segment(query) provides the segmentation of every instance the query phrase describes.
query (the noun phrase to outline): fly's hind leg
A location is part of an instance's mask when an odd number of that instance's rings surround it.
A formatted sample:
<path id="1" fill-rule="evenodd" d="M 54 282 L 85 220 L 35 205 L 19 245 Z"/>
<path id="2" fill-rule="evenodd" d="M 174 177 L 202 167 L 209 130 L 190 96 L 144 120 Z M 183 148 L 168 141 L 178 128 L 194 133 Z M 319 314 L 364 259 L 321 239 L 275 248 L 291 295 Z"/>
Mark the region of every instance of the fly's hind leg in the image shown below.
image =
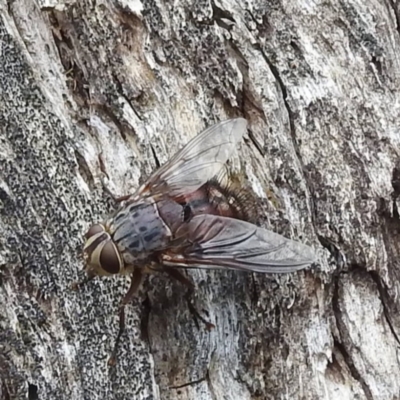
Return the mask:
<path id="1" fill-rule="evenodd" d="M 113 351 L 108 361 L 109 366 L 113 366 L 116 364 L 117 354 L 118 349 L 122 335 L 125 330 L 125 307 L 131 300 L 138 290 L 142 280 L 142 273 L 141 269 L 136 268 L 134 271 L 131 278 L 131 282 L 130 287 L 128 291 L 124 297 L 121 303 L 119 313 L 119 329 Z"/>
<path id="2" fill-rule="evenodd" d="M 188 305 L 188 308 L 194 319 L 196 325 L 199 330 L 199 320 L 205 324 L 206 330 L 211 331 L 216 326 L 202 317 L 199 312 L 196 308 L 193 303 L 193 297 L 195 289 L 195 285 L 189 278 L 184 275 L 177 269 L 168 267 L 164 267 L 164 270 L 173 278 L 188 287 L 188 290 L 185 297 Z"/>

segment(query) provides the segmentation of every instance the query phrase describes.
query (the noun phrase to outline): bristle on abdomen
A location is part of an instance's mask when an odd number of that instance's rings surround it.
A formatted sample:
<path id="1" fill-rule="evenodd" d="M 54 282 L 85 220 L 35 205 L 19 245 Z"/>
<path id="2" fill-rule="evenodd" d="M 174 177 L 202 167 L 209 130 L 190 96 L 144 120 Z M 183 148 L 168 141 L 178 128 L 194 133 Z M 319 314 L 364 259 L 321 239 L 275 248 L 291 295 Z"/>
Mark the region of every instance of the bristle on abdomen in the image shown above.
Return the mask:
<path id="1" fill-rule="evenodd" d="M 207 192 L 209 201 L 218 212 L 219 215 L 256 223 L 258 215 L 258 203 L 256 197 L 249 189 L 249 188 L 240 183 L 231 181 L 226 184 L 222 184 L 216 180 L 212 180 L 205 185 Z"/>

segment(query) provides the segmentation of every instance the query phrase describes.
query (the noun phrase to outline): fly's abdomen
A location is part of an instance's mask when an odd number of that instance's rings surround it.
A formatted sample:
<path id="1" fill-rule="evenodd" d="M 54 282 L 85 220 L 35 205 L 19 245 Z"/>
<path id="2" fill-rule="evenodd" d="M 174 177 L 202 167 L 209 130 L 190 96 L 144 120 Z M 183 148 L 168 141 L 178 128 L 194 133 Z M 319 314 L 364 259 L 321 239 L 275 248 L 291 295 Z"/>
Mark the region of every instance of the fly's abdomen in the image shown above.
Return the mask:
<path id="1" fill-rule="evenodd" d="M 117 212 L 112 221 L 111 226 L 113 240 L 117 245 L 124 257 L 124 261 L 128 264 L 133 264 L 138 262 L 147 260 L 153 252 L 158 251 L 165 247 L 169 240 L 171 235 L 169 230 L 160 217 L 154 203 L 134 203 L 128 205 Z"/>
<path id="2" fill-rule="evenodd" d="M 190 194 L 185 196 L 184 220 L 190 220 L 193 216 L 206 214 L 215 215 L 248 221 L 252 222 L 257 219 L 257 205 L 254 197 L 239 187 L 232 185 L 223 185 L 215 179 L 208 182 L 196 191 Z"/>

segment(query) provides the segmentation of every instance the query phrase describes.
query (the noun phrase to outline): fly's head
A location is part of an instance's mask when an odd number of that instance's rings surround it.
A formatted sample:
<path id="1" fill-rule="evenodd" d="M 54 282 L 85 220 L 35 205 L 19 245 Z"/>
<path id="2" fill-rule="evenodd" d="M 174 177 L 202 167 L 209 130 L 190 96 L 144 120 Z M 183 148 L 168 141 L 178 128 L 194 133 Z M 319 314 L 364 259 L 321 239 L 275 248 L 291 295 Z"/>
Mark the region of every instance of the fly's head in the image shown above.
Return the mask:
<path id="1" fill-rule="evenodd" d="M 123 270 L 124 264 L 123 259 L 116 244 L 114 242 L 110 234 L 107 229 L 106 225 L 98 223 L 91 226 L 85 236 L 86 240 L 84 247 L 84 256 L 86 261 L 86 265 L 85 269 L 88 274 L 101 276 L 117 274 Z"/>

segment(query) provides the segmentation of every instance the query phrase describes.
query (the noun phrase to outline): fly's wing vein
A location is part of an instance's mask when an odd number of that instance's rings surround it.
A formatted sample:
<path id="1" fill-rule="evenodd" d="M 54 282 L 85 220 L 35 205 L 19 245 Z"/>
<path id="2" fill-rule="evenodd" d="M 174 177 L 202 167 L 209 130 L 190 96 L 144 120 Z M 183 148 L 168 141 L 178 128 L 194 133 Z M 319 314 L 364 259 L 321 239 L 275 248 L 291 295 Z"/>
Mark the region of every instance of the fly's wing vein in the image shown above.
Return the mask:
<path id="1" fill-rule="evenodd" d="M 207 129 L 195 137 L 164 165 L 155 172 L 138 191 L 136 195 L 143 196 L 150 195 L 154 196 L 158 194 L 167 193 L 172 197 L 178 197 L 193 192 L 215 176 L 218 175 L 233 152 L 237 144 L 241 139 L 247 128 L 247 121 L 242 118 L 237 118 L 221 122 Z"/>
<path id="2" fill-rule="evenodd" d="M 270 231 L 256 226 L 248 222 L 214 215 L 199 215 L 181 227 L 177 233 L 177 237 L 185 238 L 186 243 L 190 243 L 186 247 L 182 246 L 182 252 L 167 256 L 165 260 L 166 264 L 172 266 L 182 266 L 200 268 L 224 268 L 267 273 L 287 273 L 302 269 L 315 262 L 315 254 L 312 248 L 304 244 L 289 239 Z"/>

